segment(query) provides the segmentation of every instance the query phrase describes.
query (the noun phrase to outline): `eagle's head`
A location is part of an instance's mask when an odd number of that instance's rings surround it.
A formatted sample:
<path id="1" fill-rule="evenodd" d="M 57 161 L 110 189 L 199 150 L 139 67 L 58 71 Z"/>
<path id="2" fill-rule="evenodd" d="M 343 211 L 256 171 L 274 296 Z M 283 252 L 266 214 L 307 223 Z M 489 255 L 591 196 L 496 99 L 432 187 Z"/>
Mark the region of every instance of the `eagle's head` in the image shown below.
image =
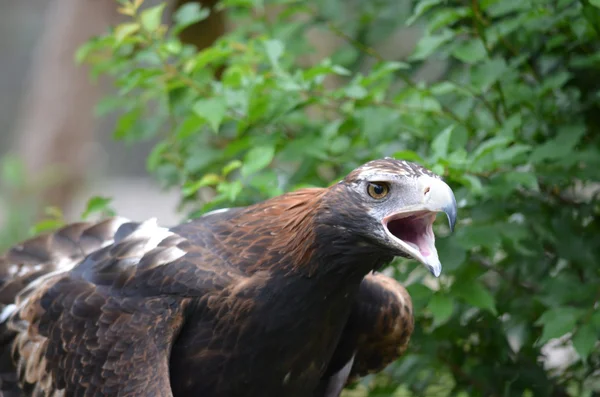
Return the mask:
<path id="1" fill-rule="evenodd" d="M 386 158 L 369 162 L 352 171 L 346 178 L 331 188 L 338 191 L 342 188 L 343 194 L 335 194 L 337 198 L 345 197 L 346 202 L 331 206 L 334 213 L 336 208 L 344 208 L 343 213 L 335 214 L 341 228 L 345 230 L 352 229 L 353 233 L 362 236 L 362 240 L 378 250 L 383 250 L 393 255 L 413 258 L 423 264 L 437 277 L 441 272 L 441 265 L 435 245 L 435 238 L 432 226 L 438 212 L 444 212 L 447 216 L 452 231 L 457 219 L 457 204 L 452 190 L 440 177 L 420 165 L 406 161 Z"/>

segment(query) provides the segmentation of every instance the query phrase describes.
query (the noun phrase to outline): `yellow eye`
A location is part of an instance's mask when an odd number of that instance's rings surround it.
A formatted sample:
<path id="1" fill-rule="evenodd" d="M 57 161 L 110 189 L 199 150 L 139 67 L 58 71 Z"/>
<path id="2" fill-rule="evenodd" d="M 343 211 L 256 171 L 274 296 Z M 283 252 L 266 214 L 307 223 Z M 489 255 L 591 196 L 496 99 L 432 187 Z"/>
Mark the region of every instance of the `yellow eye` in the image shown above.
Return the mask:
<path id="1" fill-rule="evenodd" d="M 367 189 L 370 196 L 376 199 L 381 199 L 387 196 L 389 192 L 389 186 L 387 183 L 379 182 L 370 182 Z"/>

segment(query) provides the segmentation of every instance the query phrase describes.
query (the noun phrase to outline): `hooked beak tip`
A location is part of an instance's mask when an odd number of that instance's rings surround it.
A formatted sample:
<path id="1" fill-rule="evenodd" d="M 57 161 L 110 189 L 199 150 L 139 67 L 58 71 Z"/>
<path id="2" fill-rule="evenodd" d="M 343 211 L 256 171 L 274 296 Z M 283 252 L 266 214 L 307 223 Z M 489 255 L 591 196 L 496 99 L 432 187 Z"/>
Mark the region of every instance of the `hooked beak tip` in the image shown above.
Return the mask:
<path id="1" fill-rule="evenodd" d="M 428 268 L 431 273 L 437 278 L 440 276 L 441 272 L 441 264 L 437 266 L 429 265 L 427 265 Z"/>
<path id="2" fill-rule="evenodd" d="M 426 181 L 428 189 L 428 196 L 426 199 L 428 203 L 428 208 L 433 211 L 438 212 L 444 212 L 446 215 L 448 220 L 450 231 L 453 232 L 457 221 L 457 202 L 453 192 L 449 185 L 440 179 L 431 180 L 431 178 L 427 178 Z"/>
<path id="3" fill-rule="evenodd" d="M 442 210 L 447 216 L 450 230 L 452 232 L 454 232 L 455 227 L 457 219 L 457 204 L 453 194 L 452 196 L 452 203 L 444 207 Z"/>

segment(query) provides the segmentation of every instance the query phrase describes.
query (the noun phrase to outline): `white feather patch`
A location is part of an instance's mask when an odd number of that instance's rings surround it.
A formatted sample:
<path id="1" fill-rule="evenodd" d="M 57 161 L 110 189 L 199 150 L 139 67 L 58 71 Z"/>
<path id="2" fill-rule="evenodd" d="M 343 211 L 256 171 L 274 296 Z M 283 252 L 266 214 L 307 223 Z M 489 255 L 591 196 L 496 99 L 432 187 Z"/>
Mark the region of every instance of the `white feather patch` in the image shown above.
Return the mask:
<path id="1" fill-rule="evenodd" d="M 352 356 L 350 360 L 344 365 L 344 367 L 331 377 L 327 386 L 324 397 L 339 397 L 342 391 L 349 376 L 355 359 L 356 351 Z"/>
<path id="2" fill-rule="evenodd" d="M 15 304 L 9 304 L 4 308 L 0 314 L 0 323 L 4 323 L 10 316 L 11 314 L 15 312 L 16 308 L 17 308 Z"/>
<path id="3" fill-rule="evenodd" d="M 145 239 L 146 241 L 144 248 L 146 252 L 147 252 L 155 248 L 166 238 L 175 235 L 169 229 L 158 225 L 157 218 L 150 218 L 144 222 L 128 236 L 123 240 L 141 239 Z"/>
<path id="4" fill-rule="evenodd" d="M 159 226 L 156 218 L 150 218 L 142 223 L 132 232 L 120 242 L 138 240 L 140 244 L 135 244 L 128 253 L 130 260 L 135 258 L 139 261 L 143 259 L 146 254 L 154 254 L 153 263 L 149 265 L 154 268 L 160 266 L 170 263 L 184 256 L 186 252 L 175 246 L 163 247 L 157 247 L 166 239 L 176 235 L 167 228 Z M 131 266 L 138 266 L 138 262 L 132 261 Z M 159 252 L 154 251 L 159 249 Z"/>
<path id="5" fill-rule="evenodd" d="M 220 208 L 222 209 L 218 209 L 211 211 L 210 211 L 202 215 L 202 217 L 209 216 L 207 215 L 212 215 L 226 212 L 230 210 L 232 208 Z"/>
<path id="6" fill-rule="evenodd" d="M 129 253 L 131 259 L 138 258 L 132 263 L 133 267 L 138 265 L 138 261 L 151 251 L 157 248 L 160 243 L 167 238 L 176 235 L 167 228 L 159 226 L 157 222 L 157 218 L 150 218 L 139 225 L 135 230 L 125 237 L 122 241 L 140 240 L 140 244 L 132 249 L 136 250 Z M 80 262 L 81 258 L 75 260 L 66 257 L 58 259 L 56 266 L 56 270 L 48 273 L 33 280 L 19 292 L 15 300 L 17 305 L 8 305 L 0 314 L 0 322 L 4 321 L 8 318 L 16 311 L 22 310 L 28 303 L 29 299 L 29 294 L 50 279 L 58 275 L 69 271 Z M 178 259 L 187 253 L 176 246 L 160 248 L 161 251 L 154 260 L 152 267 L 162 266 Z M 114 224 L 114 233 L 124 224 L 131 221 L 125 218 L 119 218 Z M 105 241 L 100 248 L 104 248 L 114 243 L 114 239 L 110 239 Z M 19 266 L 13 265 L 17 268 L 10 270 L 18 271 Z"/>

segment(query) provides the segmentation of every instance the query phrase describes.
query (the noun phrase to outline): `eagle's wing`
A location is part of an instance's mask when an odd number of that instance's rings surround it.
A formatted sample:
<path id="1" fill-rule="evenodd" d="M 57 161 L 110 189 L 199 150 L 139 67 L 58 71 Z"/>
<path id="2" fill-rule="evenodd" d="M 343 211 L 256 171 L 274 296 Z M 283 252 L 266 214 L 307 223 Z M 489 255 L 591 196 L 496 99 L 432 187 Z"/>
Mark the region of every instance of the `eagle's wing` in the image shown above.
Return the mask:
<path id="1" fill-rule="evenodd" d="M 67 225 L 51 233 L 42 234 L 14 246 L 0 258 L 0 305 L 5 306 L 13 303 L 17 293 L 33 280 L 45 274 L 59 270 L 70 270 L 73 266 L 87 255 L 101 248 L 114 242 L 115 234 L 120 227 L 125 224 L 135 225 L 125 218 L 119 217 L 114 217 L 98 222 L 80 222 Z"/>
<path id="2" fill-rule="evenodd" d="M 29 394 L 39 396 L 71 395 L 76 396 L 172 396 L 168 367 L 169 354 L 173 339 L 182 325 L 187 307 L 193 299 L 208 289 L 221 287 L 228 284 L 235 272 L 225 266 L 218 269 L 207 267 L 188 258 L 204 258 L 207 263 L 219 263 L 209 249 L 191 245 L 185 238 L 157 225 L 152 220 L 144 223 L 126 223 L 119 226 L 111 243 L 103 244 L 70 270 L 58 269 L 37 278 L 18 293 L 15 304 L 5 307 L 2 317 L 8 317 L 8 327 L 15 335 L 12 352 L 20 385 Z"/>
<path id="3" fill-rule="evenodd" d="M 61 270 L 67 271 L 88 254 L 114 242 L 115 234 L 120 227 L 130 221 L 126 218 L 116 217 L 96 222 L 80 222 L 67 225 L 53 232 L 40 235 L 17 244 L 0 257 L 0 314 L 0 395 L 22 395 L 17 383 L 17 378 L 11 355 L 11 347 L 17 332 L 7 327 L 8 316 L 16 310 L 14 304 L 17 294 L 32 281 L 49 273 Z"/>
<path id="4" fill-rule="evenodd" d="M 414 319 L 411 299 L 405 288 L 395 280 L 380 273 L 371 273 L 364 278 L 360 286 L 360 290 L 348 321 L 328 368 L 314 397 L 338 397 L 345 386 L 363 376 L 380 371 L 403 354 L 406 349 L 414 327 Z"/>
<path id="5" fill-rule="evenodd" d="M 143 301 L 139 299 L 116 299 L 103 293 L 98 287 L 85 281 L 58 276 L 47 280 L 45 284 L 31 295 L 12 320 L 14 329 L 19 331 L 13 347 L 13 357 L 17 364 L 18 381 L 24 390 L 33 390 L 33 396 L 52 396 L 68 390 L 68 395 L 79 396 L 140 396 L 144 395 L 171 396 L 168 368 L 168 354 L 173 336 L 182 323 L 186 300 L 162 297 Z"/>

